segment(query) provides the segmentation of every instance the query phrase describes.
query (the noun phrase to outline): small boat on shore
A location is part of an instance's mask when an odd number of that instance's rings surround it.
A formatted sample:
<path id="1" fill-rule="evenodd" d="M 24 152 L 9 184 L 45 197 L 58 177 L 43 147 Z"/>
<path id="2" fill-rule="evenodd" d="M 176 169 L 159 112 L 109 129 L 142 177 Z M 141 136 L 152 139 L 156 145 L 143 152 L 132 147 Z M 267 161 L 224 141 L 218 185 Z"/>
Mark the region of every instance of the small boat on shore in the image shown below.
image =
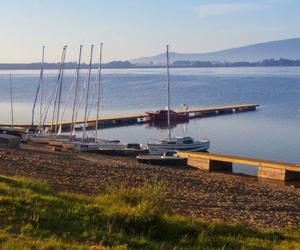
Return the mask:
<path id="1" fill-rule="evenodd" d="M 80 144 L 82 142 L 78 141 L 67 141 L 69 142 L 65 142 L 62 144 L 62 148 L 68 150 L 75 150 L 76 144 Z"/>
<path id="2" fill-rule="evenodd" d="M 48 141 L 48 145 L 50 146 L 59 147 L 63 147 L 63 144 L 70 141 L 70 140 L 69 136 L 68 138 L 57 138 L 49 139 Z"/>
<path id="3" fill-rule="evenodd" d="M 183 157 L 180 157 L 176 155 L 176 152 L 167 152 L 161 155 L 148 154 L 146 155 L 139 155 L 135 158 L 137 159 L 139 163 L 146 163 L 155 165 L 159 165 L 178 166 L 187 166 L 187 163 L 188 159 Z"/>
<path id="4" fill-rule="evenodd" d="M 22 138 L 24 141 L 28 141 L 39 144 L 49 144 L 49 140 L 50 141 L 66 140 L 70 138 L 68 135 L 64 135 L 46 134 L 24 134 L 23 133 Z"/>
<path id="5" fill-rule="evenodd" d="M 144 154 L 149 153 L 149 150 L 143 145 L 134 143 L 128 144 L 122 144 L 110 146 L 109 144 L 104 144 L 100 147 L 99 148 L 99 152 L 102 154 L 120 156 L 131 156 L 135 157 L 140 154 Z"/>
<path id="6" fill-rule="evenodd" d="M 73 149 L 76 151 L 83 152 L 99 152 L 99 148 L 101 147 L 118 148 L 125 146 L 126 145 L 122 144 L 117 140 L 113 141 L 101 139 L 99 139 L 95 142 L 85 142 L 79 141 L 71 143 L 68 143 L 74 145 Z"/>

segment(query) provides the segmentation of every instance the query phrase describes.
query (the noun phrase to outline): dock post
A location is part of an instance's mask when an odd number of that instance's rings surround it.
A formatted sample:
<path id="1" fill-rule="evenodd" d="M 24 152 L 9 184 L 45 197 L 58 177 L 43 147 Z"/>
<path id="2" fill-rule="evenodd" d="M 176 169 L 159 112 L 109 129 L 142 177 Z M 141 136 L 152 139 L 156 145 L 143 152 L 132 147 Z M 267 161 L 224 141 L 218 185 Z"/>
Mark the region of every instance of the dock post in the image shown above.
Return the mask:
<path id="1" fill-rule="evenodd" d="M 198 168 L 199 169 L 209 171 L 210 165 L 210 161 L 209 159 L 205 159 L 199 158 L 188 156 L 188 165 L 194 167 Z M 180 157 L 180 154 L 179 155 Z"/>
<path id="2" fill-rule="evenodd" d="M 259 166 L 258 169 L 258 177 L 260 178 L 264 178 L 276 180 L 285 181 L 296 180 L 300 180 L 300 173 L 295 171 L 290 171 L 290 170 L 274 168 L 263 166 Z"/>

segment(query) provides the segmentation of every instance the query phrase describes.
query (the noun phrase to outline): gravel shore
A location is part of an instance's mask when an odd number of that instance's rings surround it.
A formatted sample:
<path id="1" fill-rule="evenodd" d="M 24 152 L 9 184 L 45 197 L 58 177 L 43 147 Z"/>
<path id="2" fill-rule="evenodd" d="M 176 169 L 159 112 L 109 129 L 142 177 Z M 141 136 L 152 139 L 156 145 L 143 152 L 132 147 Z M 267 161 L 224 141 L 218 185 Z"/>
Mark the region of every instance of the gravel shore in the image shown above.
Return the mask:
<path id="1" fill-rule="evenodd" d="M 95 194 L 104 190 L 109 186 L 140 186 L 146 181 L 161 181 L 165 183 L 167 190 L 167 203 L 171 211 L 182 214 L 200 218 L 206 221 L 233 223 L 238 221 L 243 224 L 253 226 L 259 226 L 267 228 L 278 228 L 291 227 L 300 229 L 300 189 L 293 186 L 287 186 L 280 182 L 262 181 L 256 178 L 222 173 L 210 173 L 191 168 L 181 168 L 163 167 L 140 164 L 133 158 L 113 157 L 96 154 L 80 153 L 61 151 L 52 151 L 50 147 L 29 145 L 22 145 L 21 149 L 15 150 L 0 149 L 0 174 L 12 176 L 29 176 L 47 181 L 56 191 L 69 191 L 88 194 Z"/>

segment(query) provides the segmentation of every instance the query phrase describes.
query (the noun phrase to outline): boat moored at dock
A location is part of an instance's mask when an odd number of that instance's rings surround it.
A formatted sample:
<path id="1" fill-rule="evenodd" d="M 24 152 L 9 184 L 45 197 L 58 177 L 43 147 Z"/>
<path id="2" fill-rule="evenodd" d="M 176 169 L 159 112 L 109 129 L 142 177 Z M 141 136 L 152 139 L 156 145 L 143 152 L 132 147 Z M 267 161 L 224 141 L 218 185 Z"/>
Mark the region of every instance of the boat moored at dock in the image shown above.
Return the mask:
<path id="1" fill-rule="evenodd" d="M 210 143 L 208 139 L 195 140 L 190 137 L 171 137 L 171 121 L 170 98 L 170 88 L 169 65 L 169 44 L 166 47 L 166 58 L 167 80 L 167 108 L 166 115 L 167 121 L 168 135 L 167 139 L 155 141 L 154 143 L 149 143 L 147 144 L 150 154 L 163 154 L 167 152 L 174 152 L 182 150 L 195 152 L 204 151 L 208 150 Z M 189 113 L 180 113 L 185 114 L 189 117 Z"/>
<path id="2" fill-rule="evenodd" d="M 182 151 L 201 152 L 206 151 L 208 150 L 210 145 L 210 141 L 206 139 L 196 140 L 190 137 L 172 137 L 167 139 L 163 140 L 156 141 L 147 145 L 149 150 L 150 155 L 151 154 L 163 154 L 166 152 Z"/>
<path id="3" fill-rule="evenodd" d="M 168 110 L 166 110 L 162 109 L 164 110 L 159 110 L 155 112 L 146 112 L 147 118 L 146 116 L 146 120 L 155 124 L 160 123 L 166 123 L 168 119 Z M 171 125 L 173 123 L 177 123 L 188 122 L 189 120 L 189 113 L 179 113 L 172 110 L 169 110 L 170 121 Z"/>

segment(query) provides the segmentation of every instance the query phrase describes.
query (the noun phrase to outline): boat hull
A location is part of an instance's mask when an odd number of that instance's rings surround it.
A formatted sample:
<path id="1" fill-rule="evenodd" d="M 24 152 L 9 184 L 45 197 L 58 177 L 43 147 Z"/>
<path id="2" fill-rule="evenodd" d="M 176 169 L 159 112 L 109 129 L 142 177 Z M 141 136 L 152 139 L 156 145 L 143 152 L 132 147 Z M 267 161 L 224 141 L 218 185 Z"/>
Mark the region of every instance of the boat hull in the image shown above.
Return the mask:
<path id="1" fill-rule="evenodd" d="M 99 148 L 99 152 L 102 154 L 109 155 L 120 156 L 124 156 L 135 157 L 140 154 L 143 153 L 145 154 L 149 152 L 148 149 L 138 149 L 126 148 L 122 149 L 108 148 Z"/>
<path id="2" fill-rule="evenodd" d="M 205 143 L 201 143 L 188 146 L 189 145 L 180 145 L 156 144 L 148 144 L 149 153 L 152 154 L 163 154 L 167 152 L 182 151 L 199 152 L 203 152 L 208 150 L 209 148 L 209 142 L 203 142 Z"/>
<path id="3" fill-rule="evenodd" d="M 82 143 L 78 144 L 75 144 L 75 148 L 74 146 L 75 151 L 82 152 L 98 152 L 99 150 L 99 144 L 95 143 Z"/>
<path id="4" fill-rule="evenodd" d="M 63 144 L 69 141 L 69 139 L 50 139 L 49 141 L 48 139 L 48 143 L 50 146 L 59 147 L 63 147 Z"/>
<path id="5" fill-rule="evenodd" d="M 154 123 L 154 124 L 158 123 L 166 123 L 168 120 L 168 114 L 166 110 L 158 110 L 160 111 L 152 112 L 146 112 L 148 121 Z M 187 113 L 178 113 L 174 111 L 170 110 L 170 122 L 173 123 L 177 123 L 188 122 L 189 120 L 189 114 Z"/>
<path id="6" fill-rule="evenodd" d="M 23 136 L 22 134 L 22 139 L 26 141 L 30 141 L 31 142 L 41 144 L 49 144 L 49 141 L 62 140 L 66 140 L 70 139 L 70 136 L 66 135 L 56 135 L 38 134 L 24 134 Z"/>
<path id="7" fill-rule="evenodd" d="M 122 149 L 126 147 L 126 146 L 117 142 L 113 142 L 105 140 L 101 140 L 100 142 L 94 143 L 75 143 L 75 148 L 74 146 L 75 151 L 84 152 L 97 152 L 101 151 L 98 149 L 102 148 L 117 149 Z"/>
<path id="8" fill-rule="evenodd" d="M 187 162 L 188 160 L 187 158 L 177 157 L 163 157 L 159 155 L 156 156 L 152 155 L 145 156 L 141 155 L 143 156 L 138 156 L 137 159 L 139 163 L 143 163 L 155 165 L 172 166 L 187 166 Z"/>

